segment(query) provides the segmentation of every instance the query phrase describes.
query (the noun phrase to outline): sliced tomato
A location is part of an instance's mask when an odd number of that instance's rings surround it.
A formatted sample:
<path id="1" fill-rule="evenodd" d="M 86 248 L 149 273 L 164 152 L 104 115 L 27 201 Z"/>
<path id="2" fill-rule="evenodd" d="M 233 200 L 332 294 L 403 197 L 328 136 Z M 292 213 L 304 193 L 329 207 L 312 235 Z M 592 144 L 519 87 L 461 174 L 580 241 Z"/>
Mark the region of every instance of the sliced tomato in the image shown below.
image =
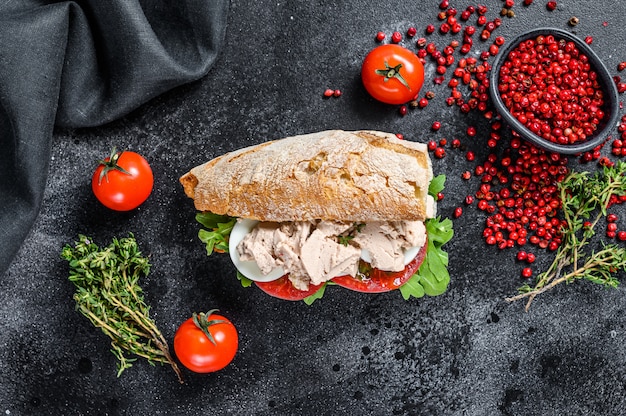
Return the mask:
<path id="1" fill-rule="evenodd" d="M 288 275 L 284 275 L 278 279 L 268 282 L 254 282 L 262 291 L 274 297 L 285 300 L 298 301 L 303 299 L 317 292 L 324 284 L 316 285 L 309 284 L 309 290 L 302 290 L 295 288 L 288 278 Z"/>
<path id="2" fill-rule="evenodd" d="M 417 271 L 422 263 L 426 255 L 426 248 L 427 244 L 424 244 L 414 259 L 406 266 L 404 270 L 397 272 L 392 272 L 384 271 L 371 267 L 368 263 L 362 262 L 360 269 L 366 268 L 365 273 L 358 273 L 355 278 L 349 275 L 337 276 L 331 280 L 338 285 L 351 290 L 370 293 L 380 293 L 390 291 L 398 288 L 408 281 Z"/>

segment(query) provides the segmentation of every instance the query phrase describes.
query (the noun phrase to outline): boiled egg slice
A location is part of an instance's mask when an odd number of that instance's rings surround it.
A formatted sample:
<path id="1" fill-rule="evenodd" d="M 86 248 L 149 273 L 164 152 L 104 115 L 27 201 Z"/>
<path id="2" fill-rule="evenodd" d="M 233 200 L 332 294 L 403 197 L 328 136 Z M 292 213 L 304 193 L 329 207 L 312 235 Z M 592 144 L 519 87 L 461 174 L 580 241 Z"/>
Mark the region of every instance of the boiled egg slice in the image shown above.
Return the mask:
<path id="1" fill-rule="evenodd" d="M 421 248 L 421 246 L 417 247 L 410 247 L 404 251 L 404 265 L 407 265 L 413 261 L 418 254 Z M 361 249 L 361 259 L 366 262 L 371 264 L 372 259 L 370 254 L 367 249 Z"/>
<path id="2" fill-rule="evenodd" d="M 258 282 L 267 282 L 276 280 L 286 274 L 281 266 L 274 269 L 267 275 L 263 274 L 256 261 L 247 261 L 241 260 L 237 251 L 237 247 L 244 237 L 252 231 L 259 221 L 247 219 L 239 219 L 234 226 L 230 234 L 229 243 L 229 252 L 232 262 L 239 271 L 242 274 L 249 279 Z"/>

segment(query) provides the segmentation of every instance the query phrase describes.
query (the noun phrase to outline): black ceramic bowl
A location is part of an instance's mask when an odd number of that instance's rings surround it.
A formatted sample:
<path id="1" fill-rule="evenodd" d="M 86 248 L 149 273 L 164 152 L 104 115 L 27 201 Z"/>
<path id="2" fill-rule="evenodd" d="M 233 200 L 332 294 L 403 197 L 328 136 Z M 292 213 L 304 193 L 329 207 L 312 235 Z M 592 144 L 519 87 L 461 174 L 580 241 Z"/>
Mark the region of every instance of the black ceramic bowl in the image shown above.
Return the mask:
<path id="1" fill-rule="evenodd" d="M 591 150 L 604 142 L 618 122 L 619 102 L 617 89 L 613 80 L 605 65 L 589 46 L 579 38 L 566 31 L 554 28 L 538 28 L 523 33 L 512 40 L 505 47 L 501 49 L 492 66 L 490 77 L 490 94 L 497 111 L 509 126 L 524 139 L 548 151 L 564 154 L 574 155 Z M 581 53 L 585 54 L 589 59 L 592 69 L 598 73 L 598 80 L 604 94 L 604 104 L 603 109 L 605 116 L 592 136 L 582 141 L 569 145 L 558 144 L 543 138 L 534 133 L 515 118 L 505 105 L 498 90 L 498 86 L 500 75 L 500 68 L 507 59 L 510 52 L 518 46 L 521 42 L 535 38 L 540 35 L 553 35 L 557 40 L 562 39 L 574 42 Z"/>

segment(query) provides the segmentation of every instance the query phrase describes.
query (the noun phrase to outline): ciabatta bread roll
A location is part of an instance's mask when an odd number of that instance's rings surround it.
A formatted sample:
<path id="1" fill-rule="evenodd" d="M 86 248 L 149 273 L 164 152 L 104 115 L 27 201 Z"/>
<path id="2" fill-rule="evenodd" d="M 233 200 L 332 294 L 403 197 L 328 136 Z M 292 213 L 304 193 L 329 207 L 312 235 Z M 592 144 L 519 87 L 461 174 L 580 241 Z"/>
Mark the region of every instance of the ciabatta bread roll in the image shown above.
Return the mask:
<path id="1" fill-rule="evenodd" d="M 223 155 L 193 169 L 180 178 L 186 194 L 194 200 L 195 208 L 200 211 L 209 211 L 217 214 L 272 222 L 301 221 L 316 219 L 360 222 L 405 220 L 422 221 L 426 218 L 428 186 L 433 176 L 431 163 L 426 145 L 398 139 L 394 134 L 372 131 L 353 131 L 331 130 L 281 139 L 242 149 Z"/>

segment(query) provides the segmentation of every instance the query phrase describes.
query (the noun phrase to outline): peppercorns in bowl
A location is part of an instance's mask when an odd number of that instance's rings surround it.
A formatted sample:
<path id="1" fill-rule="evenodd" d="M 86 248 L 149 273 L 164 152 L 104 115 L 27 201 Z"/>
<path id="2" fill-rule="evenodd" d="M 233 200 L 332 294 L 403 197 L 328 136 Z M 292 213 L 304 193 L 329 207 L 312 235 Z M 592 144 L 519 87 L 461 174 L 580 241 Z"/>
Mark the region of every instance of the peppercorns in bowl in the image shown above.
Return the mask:
<path id="1" fill-rule="evenodd" d="M 603 63 L 586 42 L 566 31 L 554 28 L 538 28 L 526 32 L 518 36 L 501 49 L 493 64 L 490 75 L 490 94 L 497 111 L 517 134 L 531 143 L 551 152 L 575 155 L 594 149 L 605 141 L 618 121 L 619 104 L 618 93 L 612 77 Z"/>

